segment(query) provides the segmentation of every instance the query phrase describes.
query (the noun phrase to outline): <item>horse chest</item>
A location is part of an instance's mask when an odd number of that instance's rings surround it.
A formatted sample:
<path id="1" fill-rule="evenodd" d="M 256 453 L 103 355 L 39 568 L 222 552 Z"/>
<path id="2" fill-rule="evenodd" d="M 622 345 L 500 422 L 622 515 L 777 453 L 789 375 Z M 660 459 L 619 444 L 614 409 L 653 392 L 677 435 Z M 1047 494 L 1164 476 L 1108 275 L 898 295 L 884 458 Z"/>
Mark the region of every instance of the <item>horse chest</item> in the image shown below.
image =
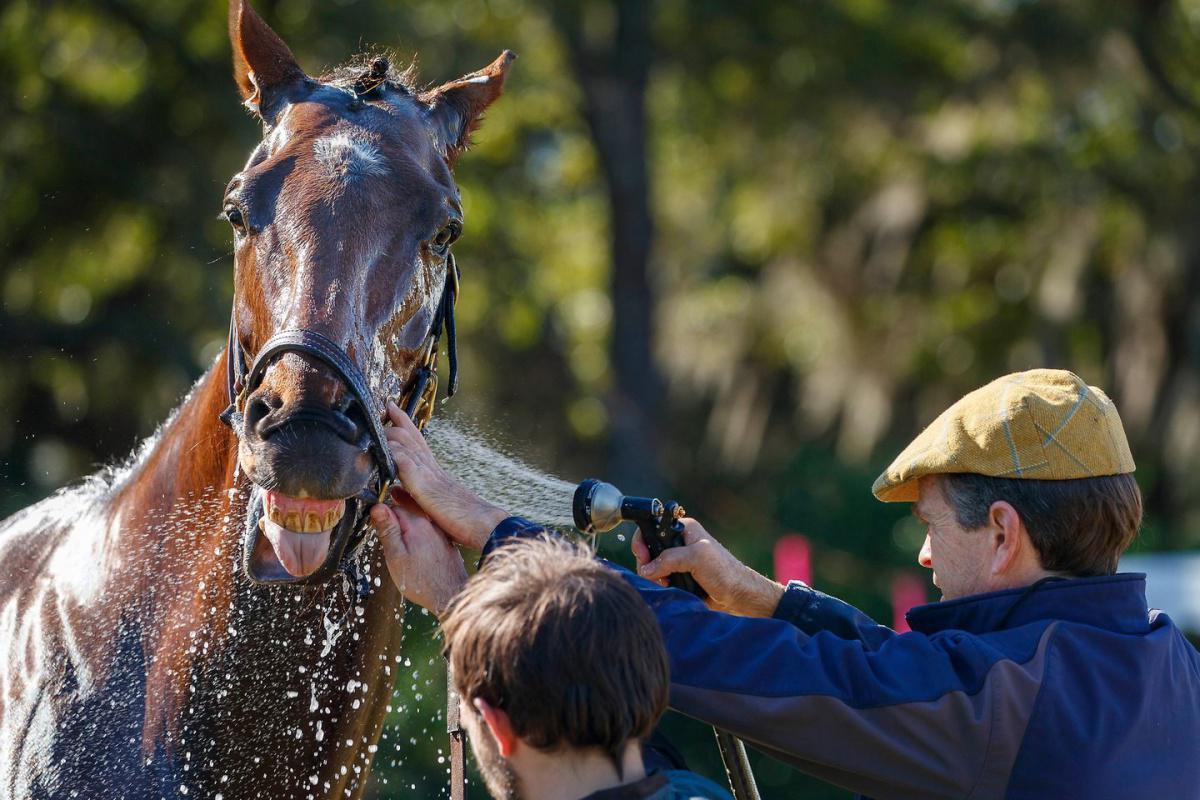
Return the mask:
<path id="1" fill-rule="evenodd" d="M 334 582 L 325 591 L 253 587 L 238 578 L 230 563 L 216 562 L 200 581 L 172 580 L 138 595 L 121 583 L 95 587 L 93 615 L 73 605 L 77 598 L 54 579 L 52 564 L 69 532 L 42 526 L 40 537 L 15 536 L 14 529 L 35 528 L 26 514 L 0 531 L 0 576 L 41 571 L 34 580 L 0 582 L 0 658 L 6 666 L 0 677 L 0 798 L 73 797 L 356 797 L 362 794 L 392 688 L 391 666 L 400 647 L 400 600 L 388 582 L 365 580 Z M 371 547 L 366 566 L 383 572 Z M 224 593 L 216 585 L 223 577 L 230 583 Z M 114 605 L 107 617 L 99 610 Z"/>

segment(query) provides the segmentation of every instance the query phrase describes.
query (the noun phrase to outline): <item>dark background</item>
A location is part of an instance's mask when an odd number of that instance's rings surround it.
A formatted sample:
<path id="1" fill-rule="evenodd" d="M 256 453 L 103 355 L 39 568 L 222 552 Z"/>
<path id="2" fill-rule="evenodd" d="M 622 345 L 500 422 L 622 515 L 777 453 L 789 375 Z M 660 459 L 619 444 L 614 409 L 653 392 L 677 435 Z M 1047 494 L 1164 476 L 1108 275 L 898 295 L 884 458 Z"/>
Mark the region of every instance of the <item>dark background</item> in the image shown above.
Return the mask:
<path id="1" fill-rule="evenodd" d="M 312 75 L 371 44 L 418 56 L 424 79 L 441 81 L 483 66 L 507 46 L 520 53 L 506 90 L 458 168 L 468 221 L 460 246 L 462 394 L 452 403 L 537 466 L 572 479 L 599 473 L 633 492 L 670 491 L 748 561 L 769 572 L 772 542 L 788 531 L 812 537 L 816 583 L 889 621 L 888 583 L 911 568 L 923 533 L 901 508 L 871 500 L 870 481 L 917 431 L 959 395 L 1007 371 L 1042 366 L 1069 367 L 1116 398 L 1132 443 L 1149 514 L 1138 550 L 1180 550 L 1200 545 L 1200 231 L 1196 156 L 1200 143 L 1200 11 L 1193 2 L 845 1 L 821 2 L 426 0 L 264 0 L 258 6 Z M 230 230 L 217 216 L 224 185 L 258 139 L 257 125 L 240 106 L 230 74 L 224 3 L 145 0 L 69 3 L 8 0 L 0 9 L 0 514 L 10 512 L 125 454 L 154 429 L 223 346 L 231 283 Z M 428 618 L 412 615 L 412 681 L 402 671 L 395 720 L 377 760 L 381 794 L 428 796 L 441 790 L 441 675 Z M 846 797 L 763 758 L 756 761 L 764 797 Z M 716 773 L 709 731 L 678 718 L 669 722 L 704 772 Z"/>

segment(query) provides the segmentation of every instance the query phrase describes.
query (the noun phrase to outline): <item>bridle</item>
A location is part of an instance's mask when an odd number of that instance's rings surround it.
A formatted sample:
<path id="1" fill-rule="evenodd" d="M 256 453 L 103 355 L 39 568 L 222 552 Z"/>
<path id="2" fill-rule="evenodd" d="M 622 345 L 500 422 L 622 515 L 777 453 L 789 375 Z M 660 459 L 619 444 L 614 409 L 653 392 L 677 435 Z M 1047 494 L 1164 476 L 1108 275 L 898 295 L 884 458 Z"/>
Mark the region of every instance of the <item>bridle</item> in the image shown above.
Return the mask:
<path id="1" fill-rule="evenodd" d="M 298 352 L 316 359 L 328 366 L 343 382 L 366 418 L 371 454 L 376 464 L 375 485 L 358 497 L 348 499 L 347 517 L 353 511 L 353 522 L 339 525 L 323 565 L 307 576 L 284 581 L 257 579 L 249 568 L 249 548 L 243 556 L 244 572 L 256 583 L 322 583 L 340 566 L 347 551 L 354 552 L 365 537 L 370 506 L 386 499 L 396 478 L 396 469 L 384 435 L 383 408 L 374 400 L 362 371 L 337 343 L 319 332 L 301 328 L 286 329 L 270 337 L 261 347 L 247 369 L 246 353 L 238 334 L 236 304 L 231 314 L 227 352 L 226 380 L 229 404 L 218 416 L 240 438 L 242 434 L 245 405 L 250 394 L 258 388 L 274 358 L 286 352 Z M 455 314 L 460 282 L 460 275 L 453 254 L 446 256 L 446 281 L 434 317 L 420 351 L 419 360 L 396 401 L 421 431 L 434 414 L 438 383 L 437 367 L 441 335 L 445 332 L 449 366 L 447 397 L 456 393 L 458 367 Z"/>

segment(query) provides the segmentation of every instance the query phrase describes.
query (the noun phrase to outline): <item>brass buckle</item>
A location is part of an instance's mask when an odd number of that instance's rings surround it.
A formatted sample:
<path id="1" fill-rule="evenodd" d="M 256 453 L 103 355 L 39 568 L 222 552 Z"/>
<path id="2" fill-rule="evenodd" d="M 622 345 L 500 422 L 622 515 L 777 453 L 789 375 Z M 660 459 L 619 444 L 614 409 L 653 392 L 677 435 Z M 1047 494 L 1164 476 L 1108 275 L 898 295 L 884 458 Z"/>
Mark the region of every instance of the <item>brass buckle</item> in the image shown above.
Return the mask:
<path id="1" fill-rule="evenodd" d="M 242 383 L 234 400 L 234 406 L 238 414 L 243 414 L 248 396 L 247 386 L 243 382 L 239 381 L 239 383 Z"/>
<path id="2" fill-rule="evenodd" d="M 414 423 L 419 430 L 423 430 L 434 414 L 438 383 L 438 377 L 436 372 L 431 372 L 414 413 Z"/>

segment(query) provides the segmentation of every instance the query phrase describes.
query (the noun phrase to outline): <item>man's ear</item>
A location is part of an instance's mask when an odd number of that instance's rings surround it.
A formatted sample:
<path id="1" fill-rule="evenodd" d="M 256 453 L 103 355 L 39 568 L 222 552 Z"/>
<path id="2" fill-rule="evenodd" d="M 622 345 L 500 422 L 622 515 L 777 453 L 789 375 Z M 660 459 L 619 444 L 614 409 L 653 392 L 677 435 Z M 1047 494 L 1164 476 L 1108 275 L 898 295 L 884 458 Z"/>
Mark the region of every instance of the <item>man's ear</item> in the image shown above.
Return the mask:
<path id="1" fill-rule="evenodd" d="M 420 98 L 428 107 L 427 115 L 437 146 L 451 165 L 469 144 L 470 135 L 480 124 L 483 111 L 501 95 L 509 65 L 518 57 L 512 51 L 506 50 L 487 67 L 423 93 Z"/>
<path id="2" fill-rule="evenodd" d="M 304 80 L 305 76 L 287 45 L 258 15 L 247 0 L 230 0 L 228 24 L 233 54 L 234 76 L 245 105 L 267 119 L 277 110 L 276 103 L 286 88 Z"/>
<path id="3" fill-rule="evenodd" d="M 494 707 L 481 698 L 475 698 L 472 703 L 480 713 L 489 732 L 495 742 L 500 755 L 506 758 L 512 757 L 519 743 L 519 738 L 514 732 L 510 718 L 505 711 Z"/>
<path id="4" fill-rule="evenodd" d="M 1003 577 L 1024 566 L 1032 552 L 1032 544 L 1016 509 L 1006 501 L 995 501 L 989 509 L 987 529 L 992 541 L 991 573 L 997 577 Z"/>

